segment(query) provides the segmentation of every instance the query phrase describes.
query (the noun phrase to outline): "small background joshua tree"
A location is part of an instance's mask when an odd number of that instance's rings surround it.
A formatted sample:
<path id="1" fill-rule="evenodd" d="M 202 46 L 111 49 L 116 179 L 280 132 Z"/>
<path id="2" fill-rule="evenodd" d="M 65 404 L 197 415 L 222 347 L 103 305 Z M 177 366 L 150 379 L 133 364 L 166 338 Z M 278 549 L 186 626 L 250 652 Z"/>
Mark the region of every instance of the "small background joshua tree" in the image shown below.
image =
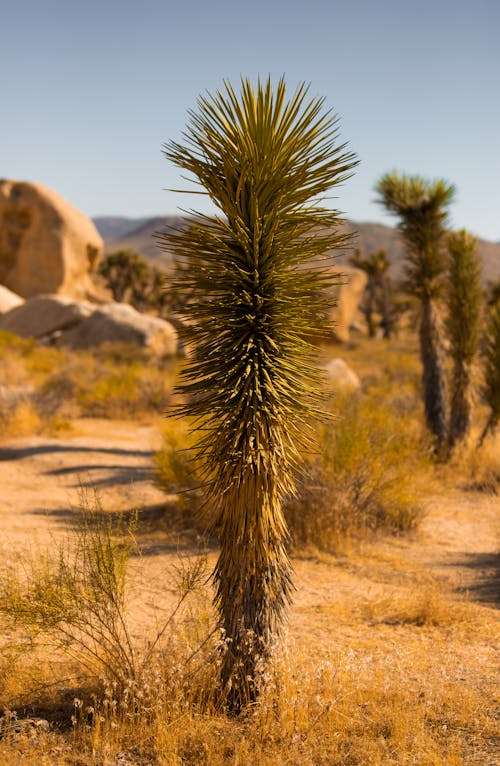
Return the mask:
<path id="1" fill-rule="evenodd" d="M 134 305 L 138 303 L 142 305 L 146 299 L 145 295 L 149 277 L 149 266 L 141 254 L 131 249 L 122 249 L 108 255 L 100 262 L 99 273 L 105 279 L 107 287 L 111 290 L 114 300 L 120 302 L 128 301 Z"/>
<path id="2" fill-rule="evenodd" d="M 376 327 L 374 313 L 378 307 L 382 316 L 382 322 L 383 334 L 385 338 L 391 337 L 392 323 L 389 302 L 389 278 L 387 273 L 390 265 L 385 249 L 380 249 L 364 257 L 358 249 L 350 261 L 353 266 L 362 270 L 367 274 L 368 279 L 363 303 L 361 307 L 367 323 L 368 332 L 370 337 L 376 337 Z"/>
<path id="3" fill-rule="evenodd" d="M 175 304 L 175 297 L 172 292 L 166 289 L 167 276 L 164 272 L 150 265 L 142 255 L 132 249 L 122 249 L 107 255 L 99 265 L 99 274 L 104 278 L 106 286 L 111 292 L 114 300 L 121 302 L 128 302 L 139 311 L 150 311 L 165 319 L 177 308 Z"/>
<path id="4" fill-rule="evenodd" d="M 264 665 L 283 620 L 292 587 L 283 499 L 294 492 L 293 470 L 299 458 L 298 445 L 307 440 L 309 418 L 317 403 L 318 376 L 311 364 L 311 347 L 306 340 L 326 321 L 327 289 L 338 276 L 321 254 L 346 242 L 338 232 L 339 214 L 322 206 L 321 196 L 350 175 L 356 159 L 338 143 L 335 117 L 323 112 L 323 99 L 308 99 L 306 86 L 301 85 L 288 101 L 283 78 L 274 91 L 269 80 L 255 89 L 243 79 L 239 96 L 227 81 L 224 90 L 198 99 L 198 112 L 191 112 L 184 145 L 172 142 L 166 148 L 166 158 L 195 176 L 219 211 L 212 216 L 198 214 L 187 228 L 165 235 L 185 268 L 178 271 L 177 291 L 195 297 L 184 308 L 191 322 L 188 340 L 194 349 L 180 389 L 186 398 L 182 412 L 193 418 L 199 437 L 196 454 L 203 467 L 212 526 L 218 531 L 221 549 L 214 576 L 220 627 L 225 638 L 220 679 L 225 701 L 230 711 L 237 712 L 257 696 L 259 668 Z"/>
<path id="5" fill-rule="evenodd" d="M 382 177 L 376 187 L 381 203 L 399 218 L 399 227 L 406 245 L 406 290 L 417 298 L 420 304 L 420 352 L 423 369 L 423 388 L 425 413 L 427 425 L 436 438 L 436 446 L 438 450 L 446 443 L 448 431 L 448 397 L 445 370 L 442 330 L 438 308 L 438 300 L 443 290 L 443 276 L 446 270 L 446 261 L 444 247 L 447 207 L 454 197 L 454 187 L 441 180 L 430 182 L 416 176 L 409 176 L 392 173 Z"/>
<path id="6" fill-rule="evenodd" d="M 481 272 L 481 263 L 477 253 L 477 240 L 465 230 L 449 234 L 447 242 L 449 255 L 448 303 L 447 327 L 453 364 L 449 433 L 450 448 L 465 440 L 470 432 L 473 394 L 472 385 L 473 365 L 478 351 L 482 303 Z"/>

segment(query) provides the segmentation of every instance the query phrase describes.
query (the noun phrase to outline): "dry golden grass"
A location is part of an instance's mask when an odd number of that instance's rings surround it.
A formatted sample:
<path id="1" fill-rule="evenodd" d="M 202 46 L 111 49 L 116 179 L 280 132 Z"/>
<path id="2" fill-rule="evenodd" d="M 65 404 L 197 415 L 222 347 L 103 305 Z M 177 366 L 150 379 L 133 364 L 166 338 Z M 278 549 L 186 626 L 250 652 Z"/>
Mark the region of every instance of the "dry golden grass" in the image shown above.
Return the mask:
<path id="1" fill-rule="evenodd" d="M 452 459 L 449 466 L 450 473 L 460 474 L 463 478 L 464 487 L 493 495 L 500 495 L 500 433 L 487 437 L 481 447 L 477 448 L 475 441 L 471 440 L 468 446 L 458 452 Z"/>
<path id="2" fill-rule="evenodd" d="M 26 652 L 27 627 L 4 633 L 4 657 L 0 667 L 0 706 L 36 723 L 24 724 L 5 716 L 0 751 L 1 764 L 148 764 L 226 766 L 241 765 L 380 766 L 482 766 L 495 763 L 499 744 L 495 738 L 498 708 L 495 683 L 496 646 L 500 633 L 494 609 L 459 598 L 424 569 L 404 557 L 392 558 L 380 553 L 373 542 L 363 551 L 355 552 L 346 564 L 333 558 L 307 564 L 310 576 L 322 577 L 328 569 L 339 590 L 315 603 L 307 599 L 295 607 L 291 628 L 267 673 L 266 689 L 259 702 L 239 719 L 226 718 L 215 696 L 217 655 L 204 568 L 193 569 L 192 559 L 181 558 L 170 580 L 154 584 L 155 598 L 161 601 L 161 591 L 178 594 L 190 591 L 162 638 L 164 642 L 134 678 L 119 684 L 103 672 L 97 675 L 80 652 L 80 662 L 42 644 Z M 136 657 L 147 654 L 156 623 L 132 625 Z M 145 581 L 151 562 L 144 558 L 133 561 L 136 583 L 141 567 Z M 314 631 L 294 629 L 310 620 Z M 296 574 L 300 592 L 304 561 Z M 36 722 L 38 718 L 49 721 L 49 730 Z M 122 563 L 123 547 L 113 549 Z M 67 648 L 75 655 L 79 642 Z M 341 586 L 348 576 L 349 591 Z M 366 589 L 367 576 L 373 584 Z"/>
<path id="3" fill-rule="evenodd" d="M 217 663 L 210 588 L 202 576 L 167 627 L 162 644 L 130 684 L 114 684 L 102 669 L 90 668 L 76 642 L 70 647 L 76 660 L 38 640 L 30 645 L 28 626 L 1 624 L 0 709 L 6 711 L 0 721 L 0 765 L 95 766 L 442 766 L 492 766 L 500 760 L 498 733 L 498 651 L 500 632 L 495 603 L 480 603 L 473 593 L 459 595 L 453 582 L 438 569 L 430 570 L 429 537 L 433 525 L 404 537 L 377 537 L 369 523 L 365 533 L 345 537 L 337 528 L 335 542 L 298 551 L 294 560 L 297 591 L 288 631 L 267 674 L 267 686 L 259 702 L 238 719 L 225 716 L 215 694 Z M 426 455 L 411 455 L 417 443 L 425 451 L 418 394 L 419 365 L 410 343 L 364 342 L 341 353 L 362 378 L 366 398 L 360 404 L 361 417 L 344 418 L 346 445 L 342 452 L 347 481 L 368 449 L 379 451 L 370 465 L 372 488 L 379 490 L 393 492 L 400 503 L 402 494 L 440 520 L 445 499 L 453 507 L 452 493 L 466 499 L 456 520 L 453 512 L 445 520 L 458 534 L 465 513 L 471 525 L 495 495 L 471 490 L 472 478 L 490 462 L 496 471 L 498 454 L 496 442 L 485 443 L 481 460 L 472 453 L 450 467 L 430 466 Z M 179 598 L 179 582 L 189 580 L 195 549 L 188 548 L 185 559 L 169 552 L 169 560 L 178 561 L 177 572 L 166 576 L 159 553 L 132 556 L 125 606 L 136 659 L 145 658 L 161 619 L 167 620 Z M 181 422 L 166 428 L 165 450 L 157 457 L 158 471 L 173 492 L 194 482 L 182 451 L 187 445 Z M 36 370 L 25 368 L 24 385 L 34 378 L 41 387 L 55 372 L 51 349 L 43 359 L 25 350 Z M 442 555 L 447 574 L 457 566 L 444 543 L 431 539 L 433 555 Z M 159 531 L 138 526 L 137 537 L 158 548 L 166 541 Z M 179 517 L 182 524 L 191 524 L 187 499 Z M 401 439 L 390 438 L 402 422 L 406 425 Z M 12 562 L 21 573 L 20 558 Z M 49 721 L 48 731 L 37 719 Z M 15 369 L 8 372 L 13 386 Z M 209 550 L 210 564 L 216 552 Z"/>
<path id="4" fill-rule="evenodd" d="M 0 374 L 0 422 L 3 438 L 41 434 L 53 434 L 69 428 L 73 419 L 83 417 L 148 419 L 165 413 L 171 399 L 177 362 L 172 359 L 155 360 L 154 364 L 145 352 L 131 346 L 105 345 L 93 352 L 71 352 L 65 349 L 40 347 L 30 340 L 24 340 L 0 330 L 0 352 L 2 359 Z"/>

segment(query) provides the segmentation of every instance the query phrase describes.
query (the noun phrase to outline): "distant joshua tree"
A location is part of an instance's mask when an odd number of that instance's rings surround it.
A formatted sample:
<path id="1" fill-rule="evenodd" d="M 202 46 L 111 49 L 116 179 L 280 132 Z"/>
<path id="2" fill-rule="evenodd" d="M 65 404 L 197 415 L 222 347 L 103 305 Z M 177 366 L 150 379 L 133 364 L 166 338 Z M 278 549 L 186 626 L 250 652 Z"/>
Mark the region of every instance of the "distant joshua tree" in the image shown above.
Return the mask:
<path id="1" fill-rule="evenodd" d="M 376 334 L 376 326 L 374 320 L 374 312 L 378 303 L 381 309 L 383 334 L 388 339 L 391 335 L 392 324 L 389 303 L 389 279 L 387 275 L 390 263 L 385 249 L 380 249 L 364 257 L 359 249 L 350 260 L 351 265 L 364 271 L 367 275 L 366 297 L 363 303 L 362 308 L 367 324 L 369 336 L 374 338 Z"/>
<path id="2" fill-rule="evenodd" d="M 227 81 L 224 90 L 198 99 L 198 113 L 191 112 L 184 145 L 172 142 L 166 148 L 167 159 L 196 177 L 220 212 L 213 216 L 197 214 L 188 227 L 163 236 L 186 267 L 178 273 L 177 289 L 195 298 L 185 304 L 193 350 L 180 389 L 187 398 L 182 410 L 198 423 L 198 456 L 205 468 L 208 501 L 221 546 L 214 576 L 220 625 L 224 638 L 220 681 L 228 709 L 236 713 L 258 696 L 259 670 L 269 656 L 274 637 L 279 634 L 291 593 L 291 570 L 287 552 L 288 533 L 283 512 L 283 499 L 294 491 L 293 469 L 298 457 L 297 443 L 303 444 L 311 412 L 316 405 L 317 377 L 310 360 L 312 350 L 306 339 L 324 319 L 328 303 L 328 286 L 337 279 L 320 255 L 346 241 L 339 231 L 339 214 L 320 205 L 325 193 L 348 177 L 356 161 L 337 141 L 336 119 L 322 113 L 323 99 L 307 100 L 307 88 L 301 85 L 288 101 L 283 79 L 275 89 L 258 81 L 256 91 L 245 78 L 239 95 Z"/>
<path id="3" fill-rule="evenodd" d="M 451 202 L 455 192 L 454 187 L 441 180 L 430 182 L 416 176 L 409 176 L 392 173 L 382 177 L 376 187 L 382 204 L 399 218 L 399 228 L 406 244 L 406 290 L 417 297 L 420 303 L 420 350 L 423 368 L 424 405 L 427 425 L 436 437 L 436 446 L 438 450 L 446 444 L 448 431 L 448 396 L 445 372 L 442 330 L 438 311 L 437 302 L 443 290 L 443 276 L 446 270 L 446 260 L 444 250 L 447 214 L 446 208 Z"/>
<path id="4" fill-rule="evenodd" d="M 487 422 L 479 441 L 479 446 L 481 446 L 488 433 L 496 431 L 500 418 L 500 298 L 496 303 L 491 306 L 489 310 L 489 317 L 484 359 L 485 367 L 484 397 L 490 409 L 490 414 Z"/>
<path id="5" fill-rule="evenodd" d="M 149 277 L 149 266 L 141 254 L 131 249 L 122 249 L 107 255 L 99 265 L 99 273 L 105 278 L 107 287 L 111 290 L 114 300 L 120 302 L 128 301 L 139 310 L 143 310 L 146 300 L 146 294 Z"/>
<path id="6" fill-rule="evenodd" d="M 453 364 L 449 434 L 449 443 L 451 448 L 466 438 L 470 430 L 472 405 L 472 367 L 478 351 L 482 303 L 481 274 L 481 262 L 477 254 L 477 240 L 465 230 L 448 235 L 449 270 L 448 277 L 448 312 L 447 327 Z"/>
<path id="7" fill-rule="evenodd" d="M 114 300 L 121 302 L 128 302 L 139 311 L 150 311 L 163 318 L 167 318 L 176 307 L 176 297 L 172 291 L 166 288 L 167 275 L 161 270 L 151 266 L 141 254 L 131 249 L 123 249 L 107 255 L 99 266 L 99 273 L 105 278 L 107 288 L 111 290 Z"/>

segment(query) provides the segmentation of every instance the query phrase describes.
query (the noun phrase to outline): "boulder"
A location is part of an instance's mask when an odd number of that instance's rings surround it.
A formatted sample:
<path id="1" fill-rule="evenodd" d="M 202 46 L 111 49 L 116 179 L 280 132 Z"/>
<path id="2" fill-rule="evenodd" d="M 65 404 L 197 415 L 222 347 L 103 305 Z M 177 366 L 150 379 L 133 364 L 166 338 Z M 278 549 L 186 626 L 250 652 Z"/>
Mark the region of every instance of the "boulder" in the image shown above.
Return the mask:
<path id="1" fill-rule="evenodd" d="M 347 364 L 342 358 L 334 358 L 327 363 L 324 367 L 327 380 L 335 390 L 345 392 L 353 392 L 361 388 L 361 382 L 358 376 Z"/>
<path id="2" fill-rule="evenodd" d="M 336 339 L 342 342 L 347 342 L 349 339 L 350 327 L 356 321 L 358 310 L 362 300 L 367 280 L 367 276 L 365 272 L 359 269 L 348 266 L 341 266 L 341 272 L 344 279 L 344 283 L 335 287 L 334 290 L 337 303 L 336 307 L 332 309 L 330 316 L 333 326 L 333 334 Z"/>
<path id="3" fill-rule="evenodd" d="M 24 298 L 46 293 L 56 293 L 78 299 L 93 297 L 96 291 L 89 276 L 95 269 L 103 249 L 103 242 L 94 225 L 89 219 L 56 193 L 40 184 L 0 179 L 0 282 Z"/>
<path id="4" fill-rule="evenodd" d="M 14 308 L 23 304 L 24 303 L 24 299 L 4 286 L 0 284 L 0 315 L 4 314 Z"/>
<path id="5" fill-rule="evenodd" d="M 8 331 L 25 338 L 32 337 L 36 339 L 51 339 L 55 334 L 78 324 L 91 315 L 95 308 L 91 303 L 82 301 L 74 301 L 64 296 L 52 295 L 43 295 L 29 299 L 21 305 L 0 316 L 0 329 Z"/>
<path id="6" fill-rule="evenodd" d="M 161 355 L 172 355 L 177 353 L 177 330 L 168 322 L 159 318 L 139 313 L 130 305 L 122 303 L 110 303 L 97 309 L 87 318 L 72 328 L 61 333 L 57 341 L 58 345 L 63 345 L 76 349 L 86 349 L 101 345 L 106 342 L 135 344 Z"/>

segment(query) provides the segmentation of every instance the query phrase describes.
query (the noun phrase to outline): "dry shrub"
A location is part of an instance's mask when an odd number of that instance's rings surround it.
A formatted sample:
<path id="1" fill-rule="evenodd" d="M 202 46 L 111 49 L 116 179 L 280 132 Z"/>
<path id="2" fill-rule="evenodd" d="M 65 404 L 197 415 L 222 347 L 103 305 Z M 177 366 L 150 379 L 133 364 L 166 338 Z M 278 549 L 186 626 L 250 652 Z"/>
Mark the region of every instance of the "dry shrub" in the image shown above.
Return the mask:
<path id="1" fill-rule="evenodd" d="M 193 531 L 206 540 L 210 537 L 207 532 L 208 520 L 204 505 L 204 480 L 201 474 L 201 467 L 194 448 L 195 438 L 186 419 L 175 418 L 165 421 L 162 427 L 162 446 L 154 455 L 154 476 L 156 485 L 168 494 L 175 496 L 175 503 L 169 514 L 169 523 L 176 532 Z"/>
<path id="2" fill-rule="evenodd" d="M 120 363 L 112 361 L 112 357 L 87 356 L 76 356 L 70 364 L 48 377 L 40 392 L 41 403 L 46 409 L 67 411 L 72 415 L 112 418 L 133 418 L 150 413 L 161 413 L 165 411 L 170 401 L 174 377 L 173 362 L 169 360 L 162 364 L 154 365 L 149 362 L 129 361 L 126 354 Z"/>
<path id="3" fill-rule="evenodd" d="M 323 550 L 335 552 L 346 538 L 362 537 L 377 531 L 393 533 L 404 532 L 414 529 L 423 515 L 415 491 L 415 478 L 425 470 L 425 447 L 410 429 L 406 432 L 401 429 L 401 420 L 376 397 L 372 396 L 352 396 L 337 404 L 338 415 L 334 422 L 323 426 L 319 435 L 319 453 L 309 458 L 299 484 L 298 495 L 288 504 L 287 517 L 294 546 L 311 545 Z"/>
<path id="4" fill-rule="evenodd" d="M 138 347 L 120 344 L 106 344 L 90 353 L 38 346 L 31 340 L 24 340 L 8 333 L 0 333 L 0 352 L 2 356 L 2 368 L 0 372 L 0 421 L 3 435 L 12 436 L 61 431 L 75 417 L 136 418 L 165 412 L 170 403 L 175 373 L 176 361 L 170 358 L 158 359 L 152 364 L 150 355 Z"/>
<path id="5" fill-rule="evenodd" d="M 68 539 L 50 550 L 27 554 L 4 571 L 0 587 L 0 614 L 16 629 L 20 629 L 30 645 L 36 645 L 39 639 L 78 662 L 87 677 L 98 676 L 122 693 L 128 688 L 128 697 L 143 687 L 145 677 L 151 674 L 151 669 L 165 651 L 165 657 L 171 652 L 171 647 L 165 648 L 174 616 L 190 595 L 207 579 L 205 558 L 200 556 L 188 565 L 182 560 L 177 570 L 178 600 L 172 613 L 151 632 L 141 650 L 133 640 L 128 607 L 129 596 L 127 586 L 130 581 L 127 575 L 131 556 L 139 552 L 134 535 L 137 515 L 114 515 L 103 513 L 98 494 L 82 493 L 82 512 L 77 529 Z"/>
<path id="6" fill-rule="evenodd" d="M 463 601 L 451 600 L 435 582 L 430 582 L 406 591 L 396 592 L 390 596 L 364 603 L 362 609 L 364 616 L 374 624 L 403 625 L 422 627 L 449 627 L 467 623 L 470 626 L 477 623 L 478 619 L 474 606 Z"/>
<path id="7" fill-rule="evenodd" d="M 500 493 L 500 436 L 492 435 L 484 441 L 481 447 L 469 447 L 455 455 L 449 468 L 456 473 L 464 477 L 466 486 L 470 489 L 496 495 Z"/>
<path id="8" fill-rule="evenodd" d="M 39 407 L 36 397 L 29 391 L 15 396 L 2 397 L 0 391 L 0 429 L 3 438 L 12 438 L 44 433 L 52 435 L 58 434 L 71 428 L 70 423 L 60 412 L 55 412 L 48 415 L 44 409 Z"/>

